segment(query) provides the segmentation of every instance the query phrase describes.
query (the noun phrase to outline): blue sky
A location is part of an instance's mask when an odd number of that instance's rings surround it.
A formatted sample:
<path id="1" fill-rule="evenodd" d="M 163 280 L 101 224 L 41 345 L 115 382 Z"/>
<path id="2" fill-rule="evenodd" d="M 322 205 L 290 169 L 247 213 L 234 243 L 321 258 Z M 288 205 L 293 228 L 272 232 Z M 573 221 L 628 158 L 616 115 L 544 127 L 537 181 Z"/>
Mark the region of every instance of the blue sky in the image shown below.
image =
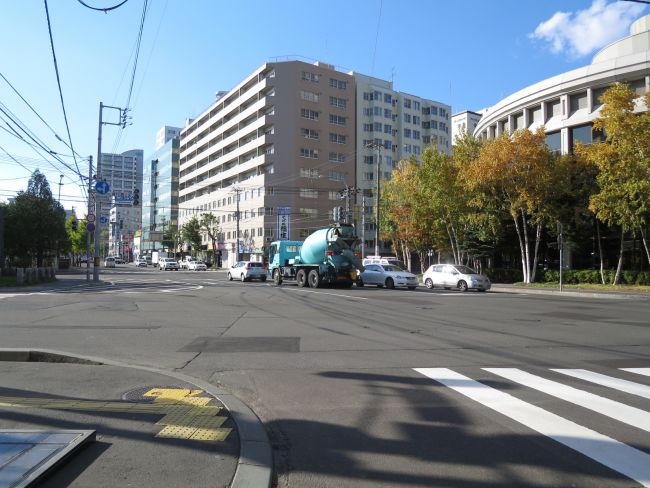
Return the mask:
<path id="1" fill-rule="evenodd" d="M 139 147 L 147 154 L 154 151 L 155 133 L 164 124 L 182 127 L 187 118 L 196 116 L 211 104 L 217 91 L 230 89 L 262 63 L 284 55 L 324 61 L 342 68 L 394 81 L 395 89 L 450 104 L 454 112 L 487 108 L 511 93 L 556 74 L 589 64 L 595 51 L 628 33 L 631 22 L 649 11 L 640 3 L 608 0 L 463 0 L 318 0 L 308 3 L 287 0 L 232 2 L 213 0 L 149 0 L 131 100 L 132 125 L 121 133 L 113 126 L 104 127 L 103 152 L 121 152 Z M 128 94 L 137 36 L 145 0 L 129 0 L 122 6 L 107 13 L 90 10 L 76 0 L 47 0 L 53 39 L 73 146 L 78 154 L 96 156 L 99 101 L 112 106 L 125 106 Z M 68 140 L 56 80 L 44 1 L 4 2 L 0 9 L 0 72 L 63 140 Z M 63 206 L 82 208 L 78 178 L 50 156 L 46 158 L 9 132 L 5 115 L 0 111 L 0 202 L 26 187 L 31 170 L 38 168 L 47 175 L 54 195 L 58 195 L 59 174 L 65 174 L 61 191 Z M 71 152 L 0 77 L 0 108 L 10 113 L 50 149 L 66 156 Z M 87 5 L 104 8 L 117 4 L 122 0 L 83 0 Z M 77 160 L 82 173 L 87 174 L 87 162 Z M 73 158 L 62 156 L 72 168 Z"/>

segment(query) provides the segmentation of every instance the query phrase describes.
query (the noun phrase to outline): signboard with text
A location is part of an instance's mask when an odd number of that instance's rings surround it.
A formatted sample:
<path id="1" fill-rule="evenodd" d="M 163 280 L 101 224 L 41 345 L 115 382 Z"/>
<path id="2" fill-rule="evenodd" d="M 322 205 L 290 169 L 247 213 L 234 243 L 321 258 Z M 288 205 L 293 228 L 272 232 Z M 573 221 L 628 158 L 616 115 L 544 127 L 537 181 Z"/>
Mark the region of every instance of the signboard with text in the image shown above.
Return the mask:
<path id="1" fill-rule="evenodd" d="M 277 210 L 278 215 L 277 230 L 278 240 L 289 240 L 291 233 L 291 220 L 290 222 L 291 207 L 278 207 Z"/>

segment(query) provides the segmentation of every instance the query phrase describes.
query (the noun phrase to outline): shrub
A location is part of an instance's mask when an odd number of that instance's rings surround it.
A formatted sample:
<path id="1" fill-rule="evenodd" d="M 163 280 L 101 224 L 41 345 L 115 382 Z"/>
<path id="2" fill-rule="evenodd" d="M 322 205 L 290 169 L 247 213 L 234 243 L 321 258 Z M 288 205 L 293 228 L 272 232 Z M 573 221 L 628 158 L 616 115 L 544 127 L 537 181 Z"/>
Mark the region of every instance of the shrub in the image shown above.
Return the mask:
<path id="1" fill-rule="evenodd" d="M 513 283 L 523 281 L 523 274 L 521 269 L 501 268 L 491 268 L 484 271 L 484 273 L 490 278 L 491 282 L 496 283 Z"/>

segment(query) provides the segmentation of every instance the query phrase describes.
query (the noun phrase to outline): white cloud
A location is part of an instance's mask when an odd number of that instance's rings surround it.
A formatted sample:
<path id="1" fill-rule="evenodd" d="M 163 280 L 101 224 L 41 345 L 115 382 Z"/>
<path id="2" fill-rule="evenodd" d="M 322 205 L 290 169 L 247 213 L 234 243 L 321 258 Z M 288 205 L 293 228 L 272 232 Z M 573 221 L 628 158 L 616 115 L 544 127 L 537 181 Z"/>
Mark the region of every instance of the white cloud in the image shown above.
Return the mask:
<path id="1" fill-rule="evenodd" d="M 552 53 L 565 53 L 572 57 L 583 57 L 608 44 L 629 34 L 629 25 L 638 18 L 645 8 L 643 4 L 623 1 L 616 1 L 608 4 L 606 0 L 594 0 L 589 8 L 572 13 L 558 11 L 546 21 L 541 22 L 529 37 L 538 40 L 548 43 Z"/>

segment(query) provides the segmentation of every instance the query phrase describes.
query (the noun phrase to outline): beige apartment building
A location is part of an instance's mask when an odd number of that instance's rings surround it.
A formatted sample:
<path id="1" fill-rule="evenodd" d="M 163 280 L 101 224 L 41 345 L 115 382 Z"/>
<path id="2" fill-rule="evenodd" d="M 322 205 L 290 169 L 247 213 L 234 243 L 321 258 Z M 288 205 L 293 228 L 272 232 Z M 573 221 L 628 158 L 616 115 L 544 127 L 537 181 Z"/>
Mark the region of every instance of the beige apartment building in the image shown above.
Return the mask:
<path id="1" fill-rule="evenodd" d="M 332 208 L 342 204 L 339 191 L 355 184 L 355 94 L 354 77 L 322 62 L 312 64 L 301 61 L 266 62 L 228 92 L 219 92 L 213 104 L 195 119 L 189 121 L 181 132 L 180 149 L 179 222 L 181 226 L 192 217 L 211 212 L 218 217 L 221 235 L 218 244 L 224 267 L 240 259 L 261 260 L 263 249 L 270 241 L 280 239 L 302 240 L 314 230 L 332 223 Z M 205 235 L 203 248 L 199 253 L 211 250 L 212 246 Z"/>

